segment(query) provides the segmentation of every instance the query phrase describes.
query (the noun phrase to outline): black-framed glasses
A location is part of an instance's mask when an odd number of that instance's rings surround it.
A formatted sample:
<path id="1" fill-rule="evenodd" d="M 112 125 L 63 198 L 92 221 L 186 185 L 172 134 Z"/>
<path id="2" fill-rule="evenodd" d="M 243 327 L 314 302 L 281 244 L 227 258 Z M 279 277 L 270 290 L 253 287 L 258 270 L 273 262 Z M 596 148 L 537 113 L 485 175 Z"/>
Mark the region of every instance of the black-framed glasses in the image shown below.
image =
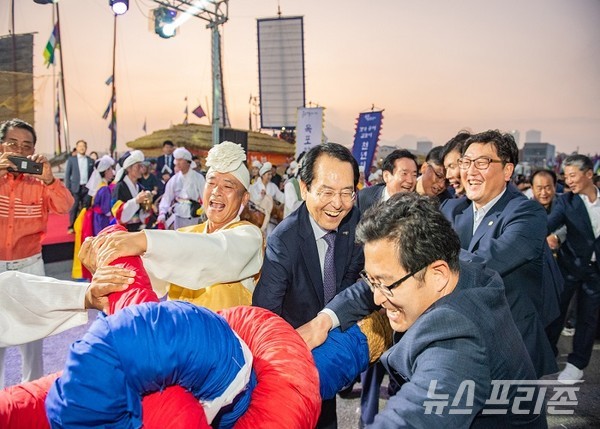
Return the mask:
<path id="1" fill-rule="evenodd" d="M 340 192 L 336 192 L 330 189 L 326 189 L 317 192 L 316 194 L 319 198 L 322 203 L 326 203 L 330 202 L 334 199 L 336 195 L 339 195 L 342 202 L 349 203 L 353 201 L 356 197 L 356 192 L 348 190 L 344 190 Z"/>
<path id="2" fill-rule="evenodd" d="M 369 286 L 373 293 L 377 289 L 383 294 L 388 297 L 393 297 L 393 293 L 392 290 L 396 288 L 411 277 L 423 269 L 423 268 L 409 273 L 400 279 L 387 286 L 380 283 L 373 282 L 369 277 L 365 270 L 360 272 L 360 276 L 365 283 Z"/>
<path id="3" fill-rule="evenodd" d="M 437 170 L 436 169 L 436 165 L 429 162 L 428 163 L 427 162 L 428 166 L 432 170 L 438 181 L 446 180 L 445 175 L 443 170 L 443 166 L 441 172 Z"/>
<path id="4" fill-rule="evenodd" d="M 479 157 L 475 159 L 471 159 L 462 157 L 458 159 L 458 165 L 460 169 L 464 170 L 468 170 L 473 163 L 474 167 L 479 170 L 483 170 L 488 169 L 491 163 L 503 163 L 503 160 L 498 160 L 483 156 L 484 157 Z"/>

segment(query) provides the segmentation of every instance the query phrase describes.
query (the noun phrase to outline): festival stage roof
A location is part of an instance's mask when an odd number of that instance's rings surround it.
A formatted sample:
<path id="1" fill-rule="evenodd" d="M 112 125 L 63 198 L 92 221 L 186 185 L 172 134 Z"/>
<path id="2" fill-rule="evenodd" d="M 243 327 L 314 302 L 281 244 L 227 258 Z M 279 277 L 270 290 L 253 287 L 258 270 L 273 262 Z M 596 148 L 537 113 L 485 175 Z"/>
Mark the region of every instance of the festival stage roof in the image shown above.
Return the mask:
<path id="1" fill-rule="evenodd" d="M 204 153 L 212 147 L 212 127 L 209 125 L 195 124 L 182 125 L 175 125 L 170 128 L 156 131 L 151 134 L 141 137 L 133 141 L 126 143 L 129 148 L 142 150 L 146 156 L 157 156 L 162 154 L 162 145 L 165 140 L 171 140 L 177 146 L 184 146 L 192 152 L 200 154 Z M 257 132 L 249 131 L 242 131 L 248 133 L 248 153 L 260 153 L 284 156 L 294 156 L 296 146 L 276 137 Z"/>

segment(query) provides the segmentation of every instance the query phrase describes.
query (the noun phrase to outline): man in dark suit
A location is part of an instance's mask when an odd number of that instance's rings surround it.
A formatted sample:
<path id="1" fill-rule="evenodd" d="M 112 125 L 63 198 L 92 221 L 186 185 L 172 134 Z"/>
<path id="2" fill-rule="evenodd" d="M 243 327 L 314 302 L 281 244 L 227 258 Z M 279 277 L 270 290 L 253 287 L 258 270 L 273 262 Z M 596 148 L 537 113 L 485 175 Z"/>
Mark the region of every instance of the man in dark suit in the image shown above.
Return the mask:
<path id="1" fill-rule="evenodd" d="M 253 305 L 266 308 L 281 316 L 294 327 L 298 327 L 312 319 L 336 294 L 356 281 L 363 266 L 364 260 L 361 246 L 354 243 L 355 231 L 359 218 L 359 210 L 353 206 L 359 173 L 357 163 L 348 149 L 336 143 L 327 143 L 316 146 L 305 155 L 300 173 L 300 188 L 304 203 L 277 226 L 268 238 L 265 258 L 260 279 L 253 294 Z M 336 428 L 335 399 L 323 402 L 318 428 Z"/>
<path id="2" fill-rule="evenodd" d="M 404 333 L 403 338 L 382 355 L 381 360 L 392 377 L 403 384 L 398 392 L 390 398 L 384 410 L 374 417 L 373 428 L 411 427 L 420 428 L 514 427 L 547 428 L 544 410 L 535 410 L 540 391 L 534 388 L 530 402 L 519 403 L 518 380 L 535 380 L 535 372 L 511 315 L 498 274 L 475 262 L 459 262 L 460 242 L 450 224 L 437 209 L 430 199 L 410 193 L 394 195 L 386 202 L 375 207 L 363 216 L 357 230 L 357 239 L 364 244 L 365 268 L 362 280 L 338 294 L 318 316 L 298 331 L 311 349 L 323 342 L 331 328 L 339 325 L 343 331 L 378 307 L 383 307 L 394 331 Z M 505 403 L 485 413 L 486 402 L 497 388 L 495 380 L 514 380 L 503 391 Z M 465 401 L 464 387 L 471 384 L 472 399 Z M 512 414 L 518 408 L 520 413 Z"/>
<path id="3" fill-rule="evenodd" d="M 357 204 L 362 214 L 375 204 L 386 201 L 393 195 L 400 193 L 414 192 L 417 181 L 417 159 L 410 151 L 403 149 L 397 149 L 390 153 L 384 160 L 382 166 L 384 183 L 364 188 L 358 192 Z M 372 423 L 375 416 L 379 410 L 380 387 L 386 372 L 381 362 L 377 362 L 361 374 L 361 413 L 359 426 L 362 427 Z M 397 386 L 392 386 L 392 390 Z"/>
<path id="4" fill-rule="evenodd" d="M 79 140 L 76 144 L 76 155 L 68 158 L 66 167 L 64 183 L 66 187 L 71 193 L 74 199 L 74 203 L 71 209 L 70 214 L 69 232 L 73 233 L 73 225 L 81 209 L 88 206 L 91 200 L 86 185 L 94 168 L 94 160 L 88 156 L 86 156 L 87 144 L 84 140 Z"/>
<path id="5" fill-rule="evenodd" d="M 571 155 L 565 159 L 565 180 L 572 192 L 558 196 L 548 220 L 548 233 L 566 224 L 566 239 L 559 249 L 558 254 L 559 265 L 565 279 L 565 286 L 560 301 L 560 315 L 548 328 L 551 343 L 555 351 L 557 342 L 564 325 L 569 303 L 573 295 L 577 290 L 577 318 L 573 340 L 573 351 L 569 355 L 565 369 L 560 373 L 558 379 L 566 383 L 582 379 L 584 370 L 589 363 L 594 343 L 600 308 L 600 193 L 593 183 L 593 165 L 591 160 L 583 155 Z"/>
<path id="6" fill-rule="evenodd" d="M 428 153 L 425 160 L 420 169 L 421 174 L 417 181 L 416 188 L 416 192 L 421 195 L 425 195 L 437 199 L 440 205 L 447 199 L 452 198 L 452 195 L 449 191 L 444 167 L 442 154 L 443 150 L 443 146 L 438 146 L 431 149 Z"/>
<path id="7" fill-rule="evenodd" d="M 168 172 L 172 177 L 174 174 L 174 159 L 173 152 L 175 149 L 174 142 L 167 140 L 163 142 L 162 148 L 163 154 L 157 158 L 156 173 L 159 178 L 164 172 Z"/>
<path id="8" fill-rule="evenodd" d="M 382 165 L 384 183 L 364 188 L 358 193 L 357 204 L 362 213 L 375 203 L 382 201 L 386 201 L 391 195 L 404 192 L 414 192 L 417 180 L 417 163 L 416 158 L 410 151 L 403 149 L 396 149 L 385 158 Z"/>
<path id="9" fill-rule="evenodd" d="M 459 236 L 462 248 L 482 258 L 488 267 L 498 272 L 504 281 L 506 296 L 515 322 L 531 358 L 538 377 L 557 371 L 556 361 L 545 333 L 543 323 L 544 289 L 552 286 L 543 280 L 546 248 L 545 210 L 536 202 L 528 199 L 513 186 L 507 186 L 518 160 L 518 150 L 512 135 L 490 130 L 482 133 L 472 135 L 464 144 L 462 157 L 458 160 L 466 196 L 458 199 L 449 199 L 441 207 L 442 212 L 452 223 Z"/>

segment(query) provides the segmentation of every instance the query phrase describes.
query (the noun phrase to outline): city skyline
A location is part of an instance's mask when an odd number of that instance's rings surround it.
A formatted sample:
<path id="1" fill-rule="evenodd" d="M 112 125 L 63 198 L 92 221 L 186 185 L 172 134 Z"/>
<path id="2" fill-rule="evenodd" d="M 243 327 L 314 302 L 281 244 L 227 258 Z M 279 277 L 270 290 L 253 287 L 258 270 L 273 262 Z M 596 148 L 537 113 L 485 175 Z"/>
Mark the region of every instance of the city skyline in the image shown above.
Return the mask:
<path id="1" fill-rule="evenodd" d="M 535 0 L 529 1 L 503 0 L 449 2 L 434 0 L 418 2 L 384 1 L 367 4 L 353 0 L 264 1 L 248 2 L 229 0 L 229 21 L 223 26 L 223 61 L 225 93 L 233 128 L 246 129 L 250 112 L 249 95 L 258 96 L 256 18 L 275 17 L 279 3 L 284 16 L 304 16 L 307 102 L 325 107 L 325 133 L 330 140 L 351 146 L 357 114 L 374 106 L 385 109 L 380 144 L 415 148 L 418 140 L 429 140 L 440 146 L 464 127 L 476 132 L 494 127 L 507 132 L 518 130 L 523 137 L 528 130 L 542 130 L 542 141 L 554 144 L 559 152 L 597 153 L 600 128 L 600 60 L 596 48 L 600 45 L 599 2 L 595 0 Z M 117 64 L 118 150 L 125 150 L 125 143 L 143 135 L 142 126 L 146 122 L 148 133 L 183 122 L 186 96 L 190 113 L 199 103 L 208 114 L 211 95 L 210 68 L 210 32 L 203 21 L 192 18 L 181 27 L 176 37 L 164 40 L 149 30 L 151 10 L 158 5 L 150 0 L 131 0 L 128 13 L 118 18 Z M 71 146 L 81 137 L 90 143 L 90 150 L 106 151 L 111 135 L 102 114 L 110 98 L 110 87 L 103 84 L 111 74 L 113 16 L 106 0 L 60 0 Z M 36 127 L 40 136 L 40 150 L 51 152 L 53 133 L 52 69 L 44 68 L 42 53 L 52 28 L 52 7 L 19 0 L 15 6 L 16 33 L 35 32 L 34 55 Z M 9 6 L 0 9 L 0 33 L 7 35 L 10 21 Z M 191 122 L 208 124 L 207 118 L 199 120 L 190 114 Z"/>

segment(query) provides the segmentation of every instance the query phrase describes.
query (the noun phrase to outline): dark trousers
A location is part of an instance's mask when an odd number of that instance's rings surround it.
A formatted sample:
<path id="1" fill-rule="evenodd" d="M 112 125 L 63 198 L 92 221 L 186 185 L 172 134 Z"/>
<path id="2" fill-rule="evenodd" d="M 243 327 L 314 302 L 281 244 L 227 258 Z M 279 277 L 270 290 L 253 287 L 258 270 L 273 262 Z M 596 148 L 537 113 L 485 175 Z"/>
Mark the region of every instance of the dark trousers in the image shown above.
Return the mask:
<path id="1" fill-rule="evenodd" d="M 578 279 L 563 270 L 563 274 L 565 281 L 564 288 L 560 302 L 561 315 L 547 327 L 547 331 L 553 351 L 557 354 L 557 343 L 564 325 L 571 299 L 576 291 L 577 293 L 576 301 L 577 317 L 573 342 L 573 350 L 568 357 L 568 362 L 580 369 L 584 369 L 588 366 L 591 356 L 598 322 L 600 307 L 600 272 L 595 264 L 585 268 Z"/>
<path id="2" fill-rule="evenodd" d="M 91 202 L 91 198 L 88 194 L 88 189 L 84 186 L 80 186 L 79 191 L 75 193 L 71 192 L 74 199 L 74 203 L 70 211 L 70 219 L 69 228 L 72 228 L 75 221 L 81 209 L 85 207 L 89 207 Z"/>
<path id="3" fill-rule="evenodd" d="M 332 399 L 322 401 L 321 413 L 318 420 L 316 428 L 319 429 L 337 429 L 336 399 L 335 397 Z"/>
<path id="4" fill-rule="evenodd" d="M 378 361 L 361 374 L 361 421 L 363 425 L 368 425 L 372 423 L 376 414 L 378 413 L 379 409 L 380 388 L 386 371 L 382 363 Z"/>

